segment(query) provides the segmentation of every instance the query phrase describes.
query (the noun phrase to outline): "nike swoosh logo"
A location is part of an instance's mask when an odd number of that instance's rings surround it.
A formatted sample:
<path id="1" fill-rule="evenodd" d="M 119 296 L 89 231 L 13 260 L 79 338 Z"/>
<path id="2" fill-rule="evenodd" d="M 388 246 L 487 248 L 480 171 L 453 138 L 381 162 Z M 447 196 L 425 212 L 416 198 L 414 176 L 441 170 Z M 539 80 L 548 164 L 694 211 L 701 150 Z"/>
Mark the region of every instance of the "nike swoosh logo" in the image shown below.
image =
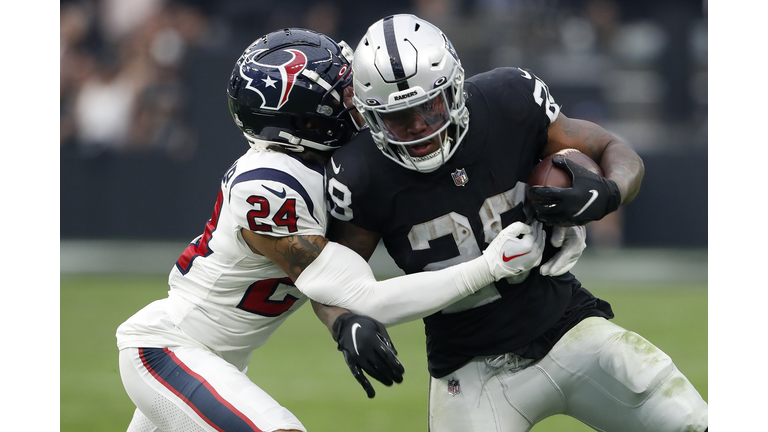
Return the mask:
<path id="1" fill-rule="evenodd" d="M 270 188 L 266 186 L 262 185 L 265 189 L 277 196 L 279 198 L 285 198 L 286 194 L 286 192 L 284 188 L 283 187 L 281 192 L 277 192 L 277 191 Z"/>
<path id="2" fill-rule="evenodd" d="M 341 167 L 341 165 L 336 165 L 332 157 L 331 160 L 332 168 L 335 174 L 339 174 Z"/>
<path id="3" fill-rule="evenodd" d="M 592 189 L 593 190 L 589 190 L 589 191 L 592 195 L 585 205 L 576 213 L 573 215 L 574 217 L 578 216 L 584 212 L 598 197 L 599 194 L 597 190 Z"/>
<path id="4" fill-rule="evenodd" d="M 352 331 L 351 332 L 353 341 L 354 349 L 355 347 L 355 351 L 359 356 L 359 352 L 357 347 L 356 334 L 357 330 L 362 326 L 358 323 L 354 323 L 352 327 Z"/>
<path id="5" fill-rule="evenodd" d="M 502 258 L 504 262 L 507 262 L 515 258 L 526 255 L 531 251 L 524 253 L 507 257 L 506 254 L 503 254 Z"/>

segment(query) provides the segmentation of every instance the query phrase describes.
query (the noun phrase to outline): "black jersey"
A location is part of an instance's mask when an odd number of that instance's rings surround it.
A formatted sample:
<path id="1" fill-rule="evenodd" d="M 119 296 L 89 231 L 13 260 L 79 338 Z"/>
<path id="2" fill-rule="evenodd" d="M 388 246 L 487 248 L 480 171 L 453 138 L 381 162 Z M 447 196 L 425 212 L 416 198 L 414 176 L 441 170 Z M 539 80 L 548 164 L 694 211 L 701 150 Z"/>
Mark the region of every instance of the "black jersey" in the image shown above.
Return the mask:
<path id="1" fill-rule="evenodd" d="M 430 173 L 421 173 L 401 167 L 379 152 L 369 133 L 363 133 L 335 152 L 327 170 L 333 216 L 382 235 L 388 253 L 406 274 L 438 269 L 478 257 L 502 228 L 516 221 L 529 222 L 525 209 L 525 182 L 547 142 L 547 128 L 559 111 L 545 85 L 532 72 L 516 68 L 500 68 L 469 78 L 465 84 L 470 121 L 468 131 L 459 149 L 445 165 Z M 429 371 L 433 377 L 442 377 L 454 371 L 476 356 L 513 352 L 523 357 L 537 359 L 543 357 L 567 330 L 587 316 L 614 317 L 609 304 L 593 296 L 569 273 L 556 277 L 542 277 L 537 266 L 522 282 L 512 283 L 502 280 L 437 313 L 425 318 Z M 557 252 L 548 242 L 541 263 L 545 262 Z"/>

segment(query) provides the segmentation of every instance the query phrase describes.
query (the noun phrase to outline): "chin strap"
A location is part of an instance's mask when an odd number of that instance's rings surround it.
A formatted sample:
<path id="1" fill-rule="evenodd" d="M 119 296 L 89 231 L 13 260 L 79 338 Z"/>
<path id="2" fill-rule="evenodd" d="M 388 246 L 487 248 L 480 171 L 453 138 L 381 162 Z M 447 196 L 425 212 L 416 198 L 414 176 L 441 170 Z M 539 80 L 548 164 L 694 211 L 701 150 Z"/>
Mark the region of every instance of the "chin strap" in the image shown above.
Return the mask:
<path id="1" fill-rule="evenodd" d="M 289 141 L 288 143 L 284 142 L 271 141 L 259 139 L 244 133 L 243 134 L 246 138 L 251 146 L 251 147 L 265 149 L 271 145 L 277 145 L 289 151 L 295 152 L 299 153 L 305 151 L 307 147 L 310 148 L 322 151 L 327 151 L 331 149 L 329 147 L 315 142 L 297 137 L 285 131 L 280 131 L 278 135 L 282 138 L 284 138 Z"/>
<path id="2" fill-rule="evenodd" d="M 412 157 L 408 152 L 406 146 L 398 146 L 397 150 L 403 158 L 407 159 L 416 170 L 416 171 L 428 173 L 436 170 L 440 167 L 445 164 L 452 154 L 451 149 L 451 144 L 453 140 L 450 136 L 446 136 L 444 141 L 441 136 L 441 142 L 439 148 L 435 152 L 419 157 Z M 427 168 L 421 167 L 418 164 L 435 158 L 440 156 L 442 162 L 436 166 Z"/>
<path id="3" fill-rule="evenodd" d="M 271 145 L 276 145 L 281 147 L 289 151 L 296 152 L 302 152 L 306 149 L 303 146 L 281 142 L 271 141 L 259 139 L 245 133 L 243 134 L 248 141 L 250 146 L 254 148 L 265 150 L 271 150 L 267 148 Z M 286 133 L 289 137 L 296 138 L 291 135 Z"/>
<path id="4" fill-rule="evenodd" d="M 288 140 L 290 144 L 282 143 L 277 143 L 285 147 L 290 147 L 291 150 L 299 152 L 304 151 L 306 147 L 322 151 L 328 151 L 330 147 L 309 140 L 300 138 L 293 135 L 285 131 L 280 131 L 278 135 L 279 136 Z"/>

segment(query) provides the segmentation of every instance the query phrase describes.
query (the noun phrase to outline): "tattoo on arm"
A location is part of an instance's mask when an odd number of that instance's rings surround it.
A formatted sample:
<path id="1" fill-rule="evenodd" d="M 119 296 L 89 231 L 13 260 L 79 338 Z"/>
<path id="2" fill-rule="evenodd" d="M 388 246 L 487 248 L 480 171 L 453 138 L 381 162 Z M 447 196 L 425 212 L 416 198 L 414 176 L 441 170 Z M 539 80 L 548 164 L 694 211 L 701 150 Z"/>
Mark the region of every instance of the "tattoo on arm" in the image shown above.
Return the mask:
<path id="1" fill-rule="evenodd" d="M 288 265 L 288 275 L 295 280 L 305 268 L 315 260 L 319 255 L 327 242 L 325 238 L 318 236 L 291 236 L 285 238 L 286 241 L 282 242 L 276 247 L 276 251 L 284 258 Z"/>

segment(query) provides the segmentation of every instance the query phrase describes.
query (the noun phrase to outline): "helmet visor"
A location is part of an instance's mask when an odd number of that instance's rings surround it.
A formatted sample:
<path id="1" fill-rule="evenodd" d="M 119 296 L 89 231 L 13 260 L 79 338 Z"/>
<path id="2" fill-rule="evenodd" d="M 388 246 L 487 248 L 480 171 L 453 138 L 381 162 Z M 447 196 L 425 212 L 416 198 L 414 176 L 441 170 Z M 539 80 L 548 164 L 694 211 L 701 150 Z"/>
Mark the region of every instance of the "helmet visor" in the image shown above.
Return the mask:
<path id="1" fill-rule="evenodd" d="M 446 128 L 450 120 L 447 102 L 442 92 L 437 92 L 434 97 L 418 105 L 401 110 L 389 112 L 378 111 L 382 128 L 388 139 L 394 143 L 405 144 L 422 141 L 433 136 Z"/>

